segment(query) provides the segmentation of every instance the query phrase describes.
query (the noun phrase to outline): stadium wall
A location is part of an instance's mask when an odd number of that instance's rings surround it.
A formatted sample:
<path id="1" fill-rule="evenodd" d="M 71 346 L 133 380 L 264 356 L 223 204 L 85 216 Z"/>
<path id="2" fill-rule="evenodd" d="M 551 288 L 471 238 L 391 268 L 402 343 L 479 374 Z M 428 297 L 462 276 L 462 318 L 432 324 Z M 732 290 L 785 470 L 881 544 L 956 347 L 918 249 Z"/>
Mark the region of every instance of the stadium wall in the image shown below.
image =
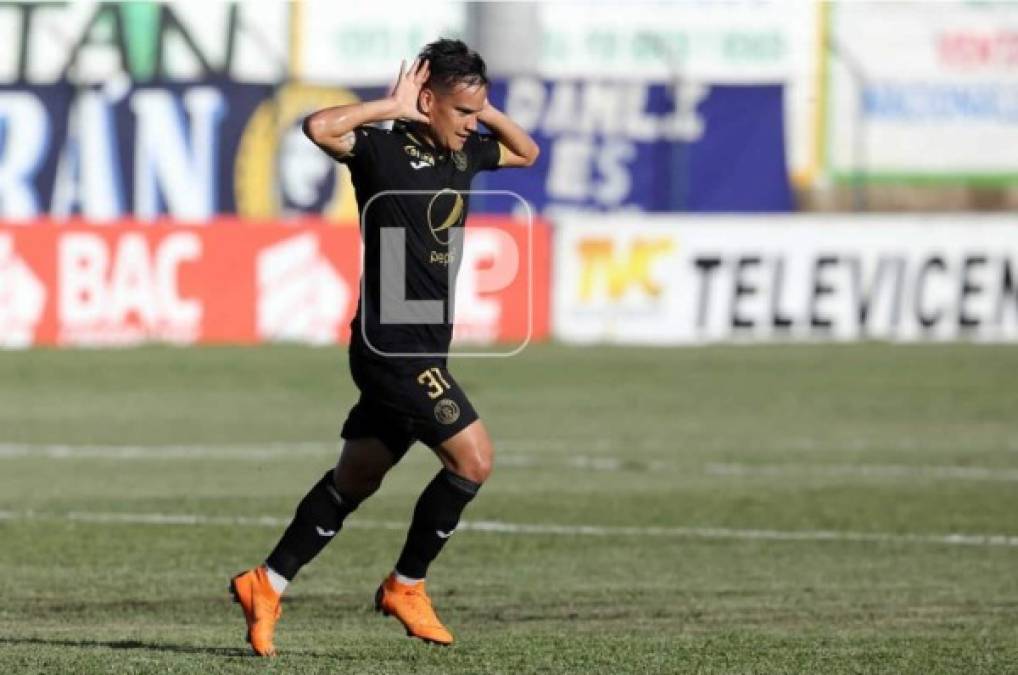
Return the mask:
<path id="1" fill-rule="evenodd" d="M 927 218 L 891 215 L 818 219 L 810 216 L 745 216 L 624 215 L 562 219 L 553 225 L 538 220 L 531 232 L 515 218 L 472 217 L 457 296 L 458 342 L 489 345 L 553 338 L 574 344 L 690 345 L 723 342 L 792 342 L 882 340 L 905 342 L 953 341 L 1018 342 L 1018 224 L 1013 217 L 974 216 Z M 0 347 L 126 345 L 156 341 L 179 344 L 293 341 L 314 344 L 346 343 L 358 293 L 360 247 L 357 228 L 328 226 L 318 219 L 285 224 L 222 219 L 207 225 L 117 223 L 104 226 L 39 222 L 27 227 L 0 226 Z M 504 289 L 486 290 L 482 278 L 504 258 L 517 259 L 519 273 Z"/>

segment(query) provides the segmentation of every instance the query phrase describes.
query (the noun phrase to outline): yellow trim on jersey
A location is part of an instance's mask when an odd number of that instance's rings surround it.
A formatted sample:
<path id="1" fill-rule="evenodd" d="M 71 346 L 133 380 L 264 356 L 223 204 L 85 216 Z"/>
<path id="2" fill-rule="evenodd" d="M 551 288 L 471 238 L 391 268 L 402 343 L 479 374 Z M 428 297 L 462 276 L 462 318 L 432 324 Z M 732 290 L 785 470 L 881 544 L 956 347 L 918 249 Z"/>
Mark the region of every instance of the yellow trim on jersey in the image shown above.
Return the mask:
<path id="1" fill-rule="evenodd" d="M 499 167 L 503 166 L 507 156 L 507 153 L 510 152 L 506 146 L 504 146 L 499 140 L 498 144 L 499 150 L 499 159 L 497 165 Z"/>

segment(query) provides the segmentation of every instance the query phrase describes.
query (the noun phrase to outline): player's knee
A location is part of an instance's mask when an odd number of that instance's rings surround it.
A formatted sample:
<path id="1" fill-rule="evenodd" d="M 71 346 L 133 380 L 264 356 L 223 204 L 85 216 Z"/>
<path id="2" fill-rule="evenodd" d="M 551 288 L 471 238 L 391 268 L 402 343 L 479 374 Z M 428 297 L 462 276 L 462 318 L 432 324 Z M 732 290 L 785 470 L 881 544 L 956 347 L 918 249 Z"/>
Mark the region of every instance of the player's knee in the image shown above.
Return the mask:
<path id="1" fill-rule="evenodd" d="M 341 493 L 355 495 L 369 494 L 375 491 L 381 483 L 383 475 L 368 468 L 345 465 L 335 473 L 335 486 Z"/>
<path id="2" fill-rule="evenodd" d="M 377 490 L 391 465 L 362 454 L 351 453 L 341 458 L 334 472 L 334 478 L 335 486 L 340 492 L 361 499 L 365 498 Z"/>
<path id="3" fill-rule="evenodd" d="M 491 456 L 486 456 L 488 457 L 479 458 L 474 467 L 473 477 L 470 479 L 476 482 L 482 484 L 488 480 L 493 470 L 493 462 Z"/>
<path id="4" fill-rule="evenodd" d="M 471 452 L 467 453 L 459 459 L 456 466 L 452 470 L 459 475 L 469 480 L 482 485 L 491 475 L 493 468 L 493 455 L 488 448 L 474 447 Z"/>
<path id="5" fill-rule="evenodd" d="M 377 484 L 382 481 L 388 468 L 371 462 L 352 462 L 348 463 L 343 463 L 340 470 L 336 475 L 337 484 L 340 481 L 366 485 Z"/>
<path id="6" fill-rule="evenodd" d="M 493 465 L 494 449 L 489 436 L 480 421 L 478 420 L 435 449 L 447 469 L 454 474 L 478 484 L 484 483 L 492 473 Z"/>

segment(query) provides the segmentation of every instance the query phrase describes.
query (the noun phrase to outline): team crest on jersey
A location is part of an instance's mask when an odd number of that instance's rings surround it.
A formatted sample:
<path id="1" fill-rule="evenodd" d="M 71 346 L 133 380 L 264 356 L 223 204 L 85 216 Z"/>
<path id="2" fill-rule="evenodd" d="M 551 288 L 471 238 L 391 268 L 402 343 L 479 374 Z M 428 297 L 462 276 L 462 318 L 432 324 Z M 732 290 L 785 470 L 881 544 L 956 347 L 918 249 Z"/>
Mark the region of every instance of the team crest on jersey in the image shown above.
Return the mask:
<path id="1" fill-rule="evenodd" d="M 436 419 L 442 424 L 447 425 L 452 424 L 458 420 L 460 416 L 460 409 L 457 403 L 453 399 L 446 398 L 439 401 L 436 405 L 434 410 Z"/>
<path id="2" fill-rule="evenodd" d="M 428 204 L 427 217 L 429 228 L 435 239 L 439 244 L 446 245 L 450 244 L 450 228 L 458 224 L 464 218 L 465 206 L 463 197 L 459 192 L 446 188 L 434 194 Z"/>
<path id="3" fill-rule="evenodd" d="M 468 164 L 466 153 L 458 150 L 452 152 L 451 155 L 455 168 L 460 171 L 465 171 Z"/>
<path id="4" fill-rule="evenodd" d="M 408 144 L 404 146 L 405 153 L 413 159 L 413 160 L 410 164 L 416 168 L 425 164 L 434 168 L 435 162 L 434 156 L 430 153 L 419 150 L 416 146 Z"/>

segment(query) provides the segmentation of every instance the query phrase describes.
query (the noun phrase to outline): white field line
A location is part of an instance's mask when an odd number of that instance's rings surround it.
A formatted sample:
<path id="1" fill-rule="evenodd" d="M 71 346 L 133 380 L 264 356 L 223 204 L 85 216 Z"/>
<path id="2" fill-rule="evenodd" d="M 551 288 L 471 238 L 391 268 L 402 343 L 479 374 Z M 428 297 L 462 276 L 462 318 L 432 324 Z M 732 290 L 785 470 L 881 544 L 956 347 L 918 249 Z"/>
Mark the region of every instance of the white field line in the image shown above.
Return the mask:
<path id="1" fill-rule="evenodd" d="M 137 460 L 218 459 L 241 460 L 257 460 L 309 456 L 324 456 L 333 457 L 338 453 L 339 444 L 300 442 L 291 444 L 277 443 L 258 445 L 78 445 L 0 443 L 0 459 L 33 458 L 78 460 L 83 459 Z M 556 466 L 595 470 L 616 471 L 626 468 L 627 462 L 613 457 L 574 456 L 545 458 L 513 453 L 500 453 L 496 461 L 503 466 L 521 467 Z M 666 462 L 643 462 L 634 464 L 641 468 L 665 468 Z"/>
<path id="2" fill-rule="evenodd" d="M 697 527 L 622 526 L 513 523 L 499 521 L 462 521 L 457 530 L 513 535 L 551 535 L 562 536 L 685 538 L 733 540 L 756 540 L 786 542 L 816 541 L 823 542 L 848 542 L 1018 548 L 1018 536 L 998 534 L 963 534 L 876 533 L 826 530 L 785 530 Z M 240 517 L 191 514 L 85 512 L 75 511 L 62 514 L 34 512 L 0 511 L 0 521 L 44 520 L 49 521 L 69 521 L 96 524 L 128 524 L 168 526 L 284 527 L 290 519 L 271 516 Z M 379 530 L 406 530 L 406 522 L 353 519 L 345 526 L 358 529 Z"/>
<path id="3" fill-rule="evenodd" d="M 316 454 L 339 451 L 341 439 L 332 442 L 310 441 L 229 444 L 154 444 L 150 445 L 132 444 L 57 444 L 0 442 L 0 459 L 33 456 L 60 459 L 86 458 L 113 459 L 159 459 L 221 457 L 232 459 L 247 456 L 258 458 L 292 456 L 296 454 Z M 604 451 L 619 448 L 619 443 L 605 439 L 594 442 L 567 442 L 559 440 L 541 441 L 537 439 L 515 439 L 498 442 L 498 448 L 514 452 L 521 449 L 531 449 L 549 453 L 562 453 L 581 448 L 598 451 Z"/>
<path id="4" fill-rule="evenodd" d="M 812 476 L 883 478 L 921 478 L 1001 482 L 1018 482 L 1018 469 L 999 468 L 975 466 L 891 465 L 850 464 L 832 465 L 772 464 L 709 463 L 703 468 L 708 475 L 719 476 L 773 477 L 796 476 Z"/>
<path id="5" fill-rule="evenodd" d="M 0 460 L 22 458 L 68 459 L 155 460 L 227 459 L 233 461 L 255 461 L 301 457 L 333 457 L 338 451 L 339 443 L 311 442 L 238 445 L 80 445 L 0 443 Z M 708 463 L 701 467 L 704 474 L 717 477 L 780 477 L 789 476 L 923 479 L 1004 482 L 1018 482 L 1018 469 L 977 466 L 866 464 L 814 464 L 784 463 L 776 464 Z M 577 455 L 557 457 L 504 452 L 497 454 L 496 466 L 523 468 L 533 467 L 566 468 L 597 471 L 638 471 L 683 470 L 680 465 L 662 461 L 627 460 L 621 457 Z"/>
<path id="6" fill-rule="evenodd" d="M 79 445 L 0 443 L 0 459 L 32 457 L 51 459 L 106 459 L 129 460 L 208 459 L 256 460 L 280 457 L 304 456 L 338 452 L 339 444 L 304 442 L 239 445 Z"/>
<path id="7" fill-rule="evenodd" d="M 162 445 L 64 444 L 47 444 L 0 442 L 0 458 L 25 456 L 30 454 L 63 458 L 92 455 L 98 458 L 147 458 L 148 453 L 156 452 L 169 457 L 206 457 L 223 456 L 231 459 L 245 455 L 269 457 L 337 451 L 341 440 L 332 441 L 311 441 L 227 444 L 166 444 Z M 614 452 L 626 454 L 632 452 L 661 450 L 680 453 L 684 446 L 682 440 L 649 438 L 621 441 L 612 438 L 578 439 L 553 438 L 549 439 L 518 437 L 495 440 L 497 449 L 511 453 L 564 454 L 572 455 L 579 450 L 591 451 L 597 457 Z M 816 451 L 824 455 L 832 455 L 840 451 L 893 450 L 927 451 L 933 449 L 950 450 L 950 447 L 933 447 L 926 441 L 915 439 L 879 440 L 857 439 L 823 439 L 788 437 L 765 450 L 801 450 Z M 1007 452 L 1018 451 L 1018 438 L 1001 440 L 1000 450 Z M 728 448 L 727 445 L 699 442 L 695 449 L 702 452 Z"/>

